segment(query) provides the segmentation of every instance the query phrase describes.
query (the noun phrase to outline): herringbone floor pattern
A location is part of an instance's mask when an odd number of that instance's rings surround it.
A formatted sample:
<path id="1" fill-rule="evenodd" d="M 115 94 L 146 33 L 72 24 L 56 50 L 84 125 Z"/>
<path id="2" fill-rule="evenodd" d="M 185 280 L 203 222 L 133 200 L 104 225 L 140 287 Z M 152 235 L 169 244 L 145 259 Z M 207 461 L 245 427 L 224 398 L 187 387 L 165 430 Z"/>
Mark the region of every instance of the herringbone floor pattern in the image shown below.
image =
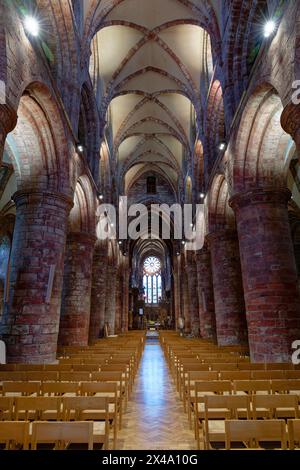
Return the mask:
<path id="1" fill-rule="evenodd" d="M 146 344 L 132 395 L 128 404 L 127 411 L 124 415 L 123 428 L 119 433 L 117 449 L 124 450 L 155 450 L 159 449 L 168 450 L 187 450 L 196 448 L 194 433 L 189 428 L 188 420 L 172 380 L 161 348 L 158 342 L 153 344 L 149 340 L 150 344 Z"/>

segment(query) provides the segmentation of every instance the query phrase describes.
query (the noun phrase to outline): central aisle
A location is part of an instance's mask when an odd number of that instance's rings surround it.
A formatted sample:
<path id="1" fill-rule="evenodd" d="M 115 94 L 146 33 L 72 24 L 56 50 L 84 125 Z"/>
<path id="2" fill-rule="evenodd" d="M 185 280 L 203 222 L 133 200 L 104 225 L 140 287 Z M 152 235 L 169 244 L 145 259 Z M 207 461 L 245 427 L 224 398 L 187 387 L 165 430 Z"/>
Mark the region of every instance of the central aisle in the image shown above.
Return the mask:
<path id="1" fill-rule="evenodd" d="M 187 450 L 196 448 L 194 433 L 189 427 L 187 415 L 185 414 L 169 372 L 162 350 L 158 342 L 153 344 L 147 342 L 145 348 L 135 383 L 133 392 L 130 398 L 127 411 L 124 415 L 123 428 L 119 433 L 117 449 L 124 450 L 154 450 L 158 449 L 171 450 Z"/>

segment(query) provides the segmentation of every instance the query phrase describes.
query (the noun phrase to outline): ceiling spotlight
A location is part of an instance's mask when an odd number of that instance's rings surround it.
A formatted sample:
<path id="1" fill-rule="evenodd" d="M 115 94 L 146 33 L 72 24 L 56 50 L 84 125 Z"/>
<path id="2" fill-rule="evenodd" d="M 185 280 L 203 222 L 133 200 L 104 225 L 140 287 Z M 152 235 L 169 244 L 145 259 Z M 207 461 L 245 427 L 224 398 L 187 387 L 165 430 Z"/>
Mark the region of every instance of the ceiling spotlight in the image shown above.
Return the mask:
<path id="1" fill-rule="evenodd" d="M 226 145 L 223 141 L 221 144 L 220 142 L 219 149 L 220 151 L 224 151 L 226 149 Z"/>
<path id="2" fill-rule="evenodd" d="M 204 193 L 200 193 L 200 198 L 203 199 L 205 198 L 205 194 Z"/>
<path id="3" fill-rule="evenodd" d="M 78 152 L 82 153 L 84 150 L 84 149 L 83 145 L 79 144 L 78 143 L 77 148 Z"/>
<path id="4" fill-rule="evenodd" d="M 264 37 L 267 38 L 271 36 L 274 32 L 276 28 L 276 24 L 274 20 L 270 20 L 266 22 L 264 26 Z"/>
<path id="5" fill-rule="evenodd" d="M 24 20 L 24 26 L 26 31 L 31 35 L 35 37 L 37 37 L 39 33 L 40 28 L 38 20 L 35 17 L 31 16 L 26 16 Z"/>

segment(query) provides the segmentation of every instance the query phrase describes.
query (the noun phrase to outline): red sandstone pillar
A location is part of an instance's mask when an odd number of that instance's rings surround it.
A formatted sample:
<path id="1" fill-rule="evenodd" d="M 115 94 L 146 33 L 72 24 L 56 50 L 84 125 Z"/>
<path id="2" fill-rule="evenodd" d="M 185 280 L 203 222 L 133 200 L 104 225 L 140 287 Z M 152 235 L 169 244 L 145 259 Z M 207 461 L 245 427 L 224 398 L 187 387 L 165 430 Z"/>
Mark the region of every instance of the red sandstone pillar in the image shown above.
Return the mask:
<path id="1" fill-rule="evenodd" d="M 128 331 L 129 313 L 129 269 L 125 266 L 123 277 L 123 290 L 122 294 L 123 298 L 122 307 L 121 330 L 123 333 Z"/>
<path id="2" fill-rule="evenodd" d="M 184 319 L 184 330 L 186 334 L 191 333 L 191 321 L 189 305 L 189 293 L 188 288 L 187 273 L 184 271 L 181 276 L 181 292 L 182 308 Z"/>
<path id="3" fill-rule="evenodd" d="M 280 362 L 291 361 L 291 345 L 293 340 L 300 339 L 300 302 L 296 268 L 288 218 L 287 203 L 291 196 L 287 189 L 269 190 L 258 189 L 233 196 L 230 203 L 235 211 L 239 238 L 245 298 L 251 359 L 256 362 Z"/>
<path id="4" fill-rule="evenodd" d="M 106 286 L 107 281 L 106 277 L 107 271 L 107 260 L 108 258 L 107 245 L 98 241 L 95 248 L 94 252 L 92 272 L 91 308 L 89 335 L 89 342 L 92 343 L 98 338 L 103 335 L 103 332 L 105 320 L 105 308 Z"/>
<path id="5" fill-rule="evenodd" d="M 68 234 L 67 238 L 65 262 L 64 280 L 59 335 L 59 344 L 66 346 L 85 346 L 88 344 L 90 313 L 91 290 L 92 280 L 92 265 L 95 237 L 87 233 L 75 232 Z"/>
<path id="6" fill-rule="evenodd" d="M 118 334 L 121 332 L 121 315 L 123 299 L 123 278 L 121 270 L 121 268 L 120 267 L 116 274 L 116 308 L 115 323 L 115 333 Z"/>
<path id="7" fill-rule="evenodd" d="M 204 246 L 196 255 L 197 276 L 198 288 L 198 292 L 200 316 L 200 333 L 202 338 L 209 339 L 216 339 L 216 330 L 215 307 L 214 300 L 213 283 L 211 265 L 211 259 L 210 252 L 207 246 Z"/>
<path id="8" fill-rule="evenodd" d="M 208 238 L 211 254 L 215 307 L 215 311 L 217 338 L 217 342 L 219 346 L 244 344 L 247 340 L 247 329 L 242 280 L 237 232 L 228 230 L 220 230 L 209 235 Z"/>
<path id="9" fill-rule="evenodd" d="M 63 278 L 64 255 L 68 215 L 72 204 L 71 200 L 61 194 L 41 192 L 33 190 L 28 192 L 18 192 L 13 196 L 16 204 L 16 221 L 12 246 L 10 274 L 10 287 L 9 302 L 2 320 L 1 333 L 7 347 L 7 356 L 8 362 L 26 362 L 31 363 L 52 362 L 56 359 L 57 341 L 59 326 L 60 309 Z"/>
<path id="10" fill-rule="evenodd" d="M 16 125 L 17 121 L 17 114 L 12 108 L 5 104 L 0 104 L 0 166 L 1 166 L 3 154 L 6 138 L 8 133 L 12 131 Z"/>
<path id="11" fill-rule="evenodd" d="M 177 331 L 178 327 L 178 319 L 180 315 L 180 284 L 179 280 L 180 278 L 179 266 L 178 257 L 174 255 L 174 273 L 173 277 L 174 281 L 174 302 L 175 322 L 175 328 Z"/>
<path id="12" fill-rule="evenodd" d="M 117 266 L 107 265 L 107 278 L 106 293 L 105 316 L 105 323 L 107 323 L 109 328 L 109 334 L 114 334 L 115 332 L 116 305 L 116 294 L 117 272 Z"/>
<path id="13" fill-rule="evenodd" d="M 199 315 L 198 295 L 197 276 L 197 270 L 195 262 L 192 260 L 190 260 L 186 267 L 187 277 L 188 290 L 189 300 L 189 307 L 191 328 L 191 332 L 194 336 L 199 337 L 200 326 Z"/>

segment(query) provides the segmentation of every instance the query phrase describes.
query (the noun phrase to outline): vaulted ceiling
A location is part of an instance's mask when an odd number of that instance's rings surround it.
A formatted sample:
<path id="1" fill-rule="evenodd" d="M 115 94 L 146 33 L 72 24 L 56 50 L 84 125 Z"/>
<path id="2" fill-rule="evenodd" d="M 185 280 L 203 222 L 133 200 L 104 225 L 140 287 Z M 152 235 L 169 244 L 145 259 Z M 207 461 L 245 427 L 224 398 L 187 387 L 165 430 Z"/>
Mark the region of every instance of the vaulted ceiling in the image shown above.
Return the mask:
<path id="1" fill-rule="evenodd" d="M 190 166 L 194 147 L 196 122 L 201 119 L 201 106 L 203 102 L 203 84 L 208 88 L 208 76 L 212 69 L 211 46 L 210 37 L 207 32 L 212 15 L 211 11 L 207 12 L 207 26 L 205 22 L 205 13 L 206 1 L 172 0 L 131 0 L 98 2 L 98 6 L 95 10 L 95 1 L 84 1 L 85 6 L 86 24 L 90 25 L 90 35 L 94 29 L 94 34 L 91 44 L 90 72 L 99 101 L 101 117 L 107 119 L 111 132 L 111 150 L 121 191 L 126 192 L 138 176 L 150 171 L 166 176 L 174 188 L 180 188 Z M 217 24 L 217 16 L 213 19 Z"/>

